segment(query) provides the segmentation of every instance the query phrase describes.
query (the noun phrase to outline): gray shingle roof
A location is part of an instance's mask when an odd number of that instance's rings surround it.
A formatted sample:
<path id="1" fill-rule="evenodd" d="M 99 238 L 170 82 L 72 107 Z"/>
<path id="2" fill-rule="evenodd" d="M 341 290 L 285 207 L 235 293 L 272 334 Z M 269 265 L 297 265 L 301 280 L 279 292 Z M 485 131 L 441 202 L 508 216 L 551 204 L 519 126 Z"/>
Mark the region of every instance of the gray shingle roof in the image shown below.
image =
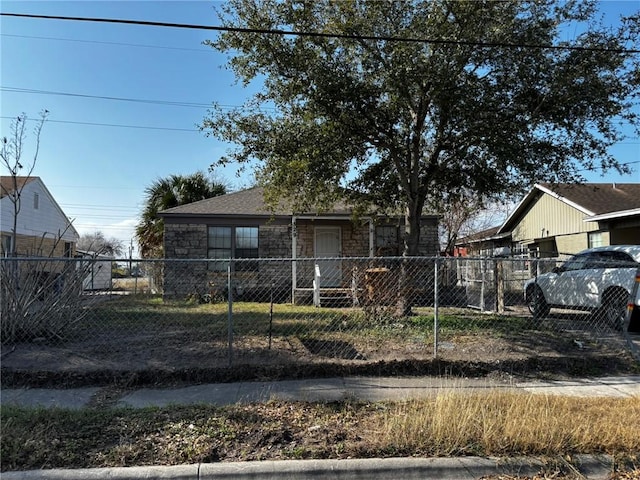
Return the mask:
<path id="1" fill-rule="evenodd" d="M 162 211 L 160 215 L 165 217 L 182 216 L 243 216 L 266 217 L 274 216 L 279 217 L 293 215 L 293 211 L 286 201 L 282 201 L 273 212 L 265 204 L 263 196 L 263 188 L 258 187 L 248 189 L 179 206 Z M 327 215 L 349 215 L 352 211 L 343 205 L 337 205 L 332 211 L 323 213 Z M 312 215 L 316 212 L 304 212 Z"/>
<path id="2" fill-rule="evenodd" d="M 564 184 L 553 185 L 549 184 L 540 184 L 544 187 L 591 212 L 596 215 L 601 214 L 640 208 L 640 183 L 587 183 L 582 185 Z"/>
<path id="3" fill-rule="evenodd" d="M 640 183 L 596 183 L 574 184 L 551 184 L 545 183 L 536 185 L 509 216 L 500 228 L 498 233 L 508 232 L 524 213 L 529 205 L 533 202 L 542 194 L 550 194 L 558 196 L 558 200 L 571 205 L 584 213 L 585 216 L 591 216 L 633 210 L 640 208 Z"/>

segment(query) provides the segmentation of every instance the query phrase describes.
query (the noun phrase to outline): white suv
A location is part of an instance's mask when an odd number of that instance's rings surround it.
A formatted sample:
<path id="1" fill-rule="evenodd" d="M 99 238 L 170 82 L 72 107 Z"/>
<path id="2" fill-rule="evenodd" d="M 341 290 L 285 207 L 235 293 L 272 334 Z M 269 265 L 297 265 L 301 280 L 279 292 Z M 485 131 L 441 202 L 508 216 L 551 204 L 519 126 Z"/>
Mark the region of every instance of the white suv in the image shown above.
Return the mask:
<path id="1" fill-rule="evenodd" d="M 636 275 L 640 266 L 640 245 L 617 245 L 587 249 L 573 256 L 561 266 L 527 281 L 524 287 L 525 301 L 534 318 L 540 319 L 548 315 L 551 307 L 555 307 L 596 312 L 598 316 L 616 328 L 621 329 L 624 324 L 629 296 L 634 286 Z M 636 295 L 635 303 L 640 307 L 639 299 Z"/>

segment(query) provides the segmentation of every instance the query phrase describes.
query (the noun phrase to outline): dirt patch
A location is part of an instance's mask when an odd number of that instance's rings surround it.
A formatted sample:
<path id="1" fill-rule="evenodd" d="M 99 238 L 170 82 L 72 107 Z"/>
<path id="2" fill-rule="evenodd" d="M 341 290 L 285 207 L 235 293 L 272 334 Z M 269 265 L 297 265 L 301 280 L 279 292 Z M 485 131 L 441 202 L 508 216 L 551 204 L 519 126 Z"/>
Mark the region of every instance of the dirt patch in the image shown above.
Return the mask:
<path id="1" fill-rule="evenodd" d="M 29 345 L 18 348 L 2 362 L 2 386 L 71 387 L 94 385 L 117 385 L 123 387 L 259 380 L 263 381 L 352 375 L 375 376 L 416 375 L 448 375 L 473 377 L 494 376 L 559 378 L 637 373 L 640 369 L 622 341 L 614 338 L 597 340 L 583 335 L 569 338 L 540 334 L 533 343 L 501 338 L 491 338 L 476 335 L 456 337 L 448 341 L 434 360 L 431 346 L 416 347 L 411 358 L 406 358 L 406 350 L 395 352 L 387 350 L 382 354 L 368 351 L 367 359 L 345 359 L 344 354 L 336 355 L 336 345 L 321 346 L 311 343 L 311 349 L 297 355 L 285 355 L 280 352 L 248 351 L 234 357 L 235 362 L 230 366 L 223 355 L 185 354 L 178 365 L 169 363 L 166 358 L 156 356 L 145 365 L 138 360 L 98 362 L 70 349 Z M 297 349 L 306 342 L 300 341 Z"/>
<path id="2" fill-rule="evenodd" d="M 637 373 L 639 368 L 622 334 L 608 329 L 599 329 L 577 316 L 564 316 L 536 325 L 516 311 L 510 316 L 485 316 L 462 310 L 443 310 L 437 353 L 434 359 L 433 318 L 428 310 L 404 319 L 382 319 L 377 324 L 354 309 L 307 309 L 293 306 L 279 313 L 272 323 L 269 315 L 252 304 L 245 305 L 246 312 L 236 312 L 233 330 L 229 331 L 226 310 L 217 306 L 175 306 L 124 298 L 102 304 L 93 321 L 65 342 L 54 343 L 42 340 L 2 347 L 2 386 L 58 386 L 116 385 L 120 387 L 185 383 L 325 377 L 345 375 L 409 375 L 516 376 L 556 378 L 627 373 Z"/>

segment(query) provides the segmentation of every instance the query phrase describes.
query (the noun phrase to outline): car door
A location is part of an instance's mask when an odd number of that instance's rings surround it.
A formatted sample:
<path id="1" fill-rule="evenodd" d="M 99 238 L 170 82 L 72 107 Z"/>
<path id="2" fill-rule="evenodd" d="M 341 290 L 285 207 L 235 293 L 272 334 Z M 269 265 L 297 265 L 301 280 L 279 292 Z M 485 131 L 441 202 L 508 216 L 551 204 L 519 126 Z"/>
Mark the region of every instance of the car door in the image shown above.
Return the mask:
<path id="1" fill-rule="evenodd" d="M 594 308 L 598 306 L 599 291 L 605 271 L 610 261 L 607 257 L 606 252 L 592 252 L 586 255 L 584 266 L 582 269 L 575 271 L 573 278 L 573 295 L 575 299 L 571 305 L 586 308 Z"/>
<path id="2" fill-rule="evenodd" d="M 572 257 L 556 270 L 554 274 L 549 276 L 547 285 L 543 288 L 545 292 L 545 296 L 550 304 L 562 306 L 577 306 L 583 303 L 576 291 L 577 284 L 583 282 L 584 270 L 587 265 L 588 254 L 580 254 Z"/>

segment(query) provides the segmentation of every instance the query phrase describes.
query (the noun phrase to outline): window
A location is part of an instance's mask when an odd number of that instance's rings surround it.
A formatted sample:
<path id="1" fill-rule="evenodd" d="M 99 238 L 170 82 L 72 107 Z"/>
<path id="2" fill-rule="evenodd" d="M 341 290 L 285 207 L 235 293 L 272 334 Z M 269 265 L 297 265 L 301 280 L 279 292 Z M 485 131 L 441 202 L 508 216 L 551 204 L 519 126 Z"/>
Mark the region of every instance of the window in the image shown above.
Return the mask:
<path id="1" fill-rule="evenodd" d="M 513 269 L 516 271 L 529 271 L 529 264 L 530 252 L 527 246 L 522 244 L 514 244 L 512 247 L 512 255 L 515 261 L 513 263 Z"/>
<path id="2" fill-rule="evenodd" d="M 33 206 L 34 210 L 38 210 L 39 208 L 39 195 L 38 193 L 34 193 L 33 202 Z"/>
<path id="3" fill-rule="evenodd" d="M 592 232 L 588 234 L 588 248 L 592 248 L 602 246 L 604 245 L 603 240 L 602 232 Z"/>
<path id="4" fill-rule="evenodd" d="M 590 268 L 634 268 L 639 265 L 630 256 L 623 252 L 615 251 L 603 251 L 596 254 L 592 254 Z"/>
<path id="5" fill-rule="evenodd" d="M 587 268 L 587 264 L 590 259 L 588 254 L 583 255 L 577 255 L 571 258 L 562 265 L 561 270 L 564 271 L 570 271 L 581 270 Z"/>
<path id="6" fill-rule="evenodd" d="M 392 226 L 385 225 L 385 226 L 376 226 L 376 256 L 395 256 L 399 255 L 399 242 L 398 238 L 399 234 L 397 226 L 390 225 Z"/>
<path id="7" fill-rule="evenodd" d="M 73 248 L 73 243 L 71 242 L 65 242 L 64 245 L 64 257 L 69 258 L 73 257 L 72 256 Z"/>
<path id="8" fill-rule="evenodd" d="M 216 259 L 245 258 L 258 258 L 259 254 L 258 243 L 258 227 L 230 227 L 212 226 L 208 228 L 208 258 Z M 258 271 L 258 266 L 257 262 L 240 262 L 235 265 L 235 271 Z M 217 271 L 226 271 L 228 264 L 226 261 L 212 262 L 211 269 Z"/>
<path id="9" fill-rule="evenodd" d="M 235 232 L 235 258 L 258 258 L 259 254 L 258 243 L 258 227 L 236 227 Z M 258 262 L 241 262 L 235 264 L 235 271 L 258 271 Z"/>

